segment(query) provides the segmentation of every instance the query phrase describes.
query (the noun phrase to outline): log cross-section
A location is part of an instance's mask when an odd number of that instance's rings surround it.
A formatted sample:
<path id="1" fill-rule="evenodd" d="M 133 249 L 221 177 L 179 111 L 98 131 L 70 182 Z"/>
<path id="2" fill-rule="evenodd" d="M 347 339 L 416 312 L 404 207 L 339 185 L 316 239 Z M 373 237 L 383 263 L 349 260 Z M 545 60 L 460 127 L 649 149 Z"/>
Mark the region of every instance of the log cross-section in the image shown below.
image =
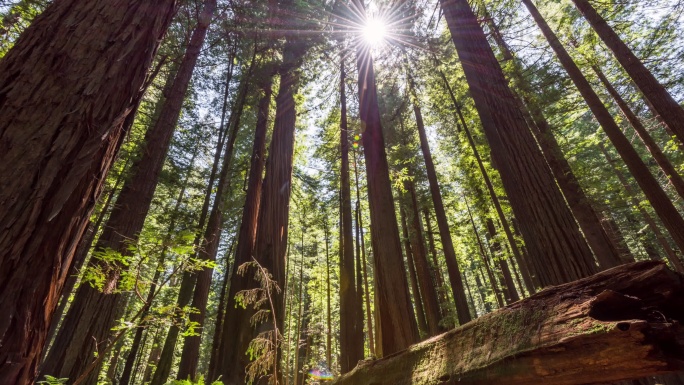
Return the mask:
<path id="1" fill-rule="evenodd" d="M 684 332 L 679 323 L 684 317 L 684 277 L 670 270 L 661 262 L 647 261 L 620 266 L 581 280 L 549 288 L 530 297 L 482 317 L 463 326 L 410 347 L 405 350 L 381 359 L 362 361 L 354 370 L 338 379 L 336 385 L 506 384 L 511 385 L 533 384 L 562 385 L 604 383 L 684 370 Z"/>

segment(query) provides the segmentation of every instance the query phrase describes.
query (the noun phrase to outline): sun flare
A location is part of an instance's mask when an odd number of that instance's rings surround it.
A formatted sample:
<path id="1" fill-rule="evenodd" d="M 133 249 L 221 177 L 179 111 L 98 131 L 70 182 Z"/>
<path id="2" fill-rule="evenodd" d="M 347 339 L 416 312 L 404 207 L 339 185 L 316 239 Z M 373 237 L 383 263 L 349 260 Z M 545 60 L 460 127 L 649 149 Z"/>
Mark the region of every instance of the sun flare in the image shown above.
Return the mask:
<path id="1" fill-rule="evenodd" d="M 362 32 L 363 39 L 369 46 L 373 47 L 377 46 L 381 44 L 386 40 L 388 31 L 387 30 L 387 25 L 383 19 L 372 17 L 368 19 L 363 27 Z"/>

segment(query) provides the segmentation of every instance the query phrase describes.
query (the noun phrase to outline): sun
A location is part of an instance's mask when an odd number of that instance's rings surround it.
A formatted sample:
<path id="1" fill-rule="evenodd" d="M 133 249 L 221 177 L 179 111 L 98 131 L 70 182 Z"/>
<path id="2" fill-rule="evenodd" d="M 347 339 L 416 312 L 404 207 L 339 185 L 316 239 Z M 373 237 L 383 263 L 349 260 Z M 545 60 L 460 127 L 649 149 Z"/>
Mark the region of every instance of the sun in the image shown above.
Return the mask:
<path id="1" fill-rule="evenodd" d="M 365 24 L 362 29 L 362 33 L 363 39 L 365 43 L 372 47 L 378 46 L 386 40 L 388 32 L 387 25 L 385 21 L 380 18 L 375 17 L 371 17 L 367 19 Z"/>

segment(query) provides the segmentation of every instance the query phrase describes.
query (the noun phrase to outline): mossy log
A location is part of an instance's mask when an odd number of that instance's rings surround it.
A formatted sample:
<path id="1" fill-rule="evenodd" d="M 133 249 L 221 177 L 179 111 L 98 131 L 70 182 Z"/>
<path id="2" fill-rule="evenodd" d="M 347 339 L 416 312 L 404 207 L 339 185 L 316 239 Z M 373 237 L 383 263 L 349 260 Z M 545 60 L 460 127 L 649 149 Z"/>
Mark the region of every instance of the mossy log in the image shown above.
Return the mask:
<path id="1" fill-rule="evenodd" d="M 606 383 L 684 370 L 684 332 L 679 323 L 684 317 L 684 277 L 670 270 L 661 262 L 647 261 L 620 266 L 578 281 L 548 288 L 528 298 L 486 315 L 463 326 L 412 346 L 408 349 L 380 359 L 363 361 L 352 371 L 335 381 L 336 385 L 357 385 L 498 384 L 516 385 L 529 384 L 561 385 Z"/>

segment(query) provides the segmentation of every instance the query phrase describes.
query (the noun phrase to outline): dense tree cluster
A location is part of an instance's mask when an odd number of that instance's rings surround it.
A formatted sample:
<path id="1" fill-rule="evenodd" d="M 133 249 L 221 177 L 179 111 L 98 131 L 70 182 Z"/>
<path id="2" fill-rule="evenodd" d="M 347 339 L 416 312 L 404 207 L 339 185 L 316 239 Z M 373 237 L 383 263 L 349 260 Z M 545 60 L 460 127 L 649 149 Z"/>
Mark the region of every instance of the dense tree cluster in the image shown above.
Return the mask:
<path id="1" fill-rule="evenodd" d="M 658 260 L 684 275 L 684 3 L 678 0 L 441 0 L 437 1 L 331 0 L 0 0 L 0 309 L 0 384 L 175 384 L 224 383 L 318 384 L 353 370 L 361 360 L 388 356 L 553 286 L 570 282 L 634 261 Z M 684 383 L 675 375 L 657 380 L 670 385 Z"/>

